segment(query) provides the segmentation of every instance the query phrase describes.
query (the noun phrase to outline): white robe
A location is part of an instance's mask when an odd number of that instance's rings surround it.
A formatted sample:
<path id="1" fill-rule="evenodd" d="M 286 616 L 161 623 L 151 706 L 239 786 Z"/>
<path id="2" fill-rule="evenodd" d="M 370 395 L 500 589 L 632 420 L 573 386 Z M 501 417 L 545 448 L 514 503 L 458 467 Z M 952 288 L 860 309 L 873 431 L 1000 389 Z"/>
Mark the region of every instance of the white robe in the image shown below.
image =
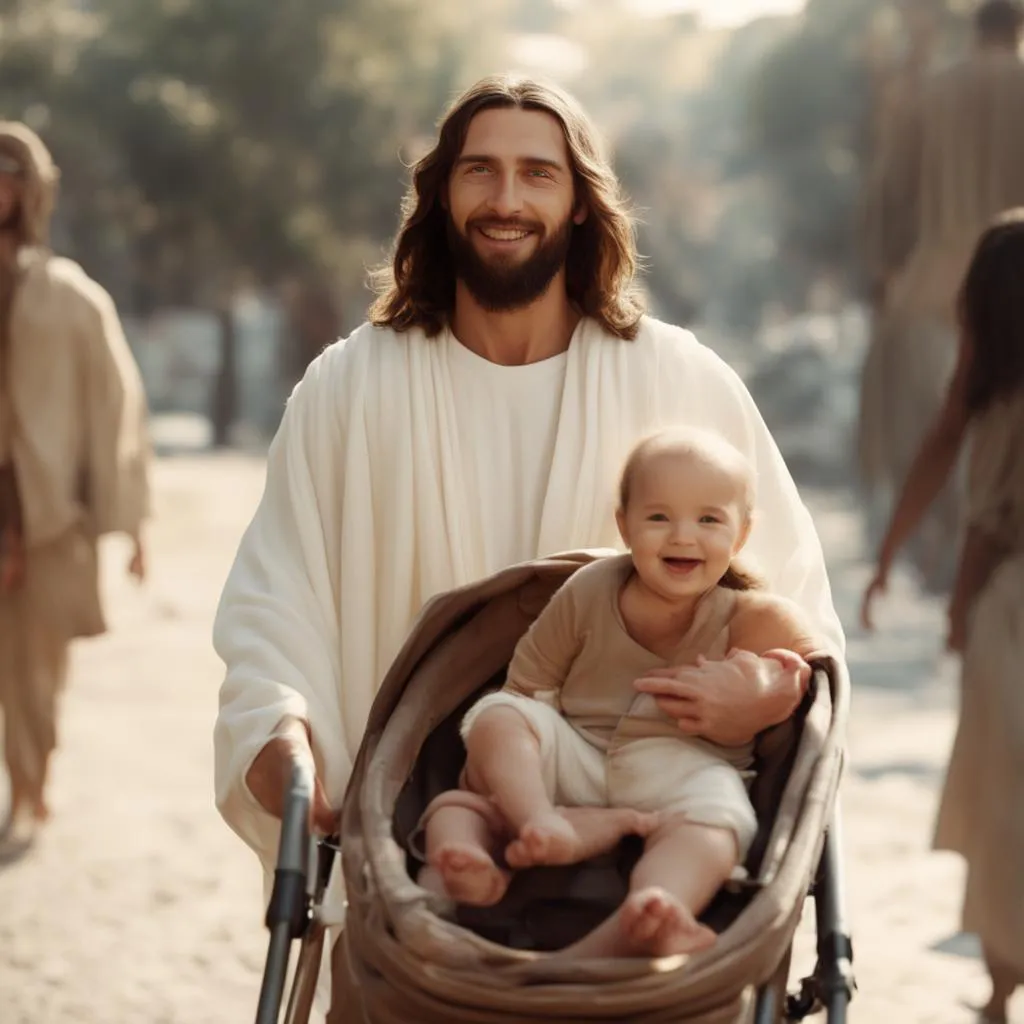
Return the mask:
<path id="1" fill-rule="evenodd" d="M 227 581 L 215 625 L 215 647 L 227 666 L 215 734 L 217 804 L 226 820 L 272 870 L 278 838 L 278 823 L 262 810 L 244 785 L 245 772 L 282 717 L 291 714 L 309 722 L 326 793 L 333 806 L 340 806 L 374 695 L 424 601 L 487 575 L 485 533 L 500 523 L 483 495 L 462 488 L 460 450 L 445 346 L 415 330 L 402 335 L 365 325 L 318 357 L 295 390 L 269 454 L 266 490 Z M 570 345 L 550 476 L 540 515 L 539 542 L 523 559 L 579 548 L 621 547 L 614 520 L 617 479 L 627 452 L 640 437 L 658 427 L 675 422 L 717 429 L 750 457 L 759 475 L 756 518 L 747 549 L 772 589 L 801 603 L 826 638 L 843 648 L 842 629 L 833 608 L 820 542 L 783 460 L 741 380 L 721 359 L 687 332 L 646 317 L 635 342 L 607 336 L 592 320 L 580 322 Z"/>

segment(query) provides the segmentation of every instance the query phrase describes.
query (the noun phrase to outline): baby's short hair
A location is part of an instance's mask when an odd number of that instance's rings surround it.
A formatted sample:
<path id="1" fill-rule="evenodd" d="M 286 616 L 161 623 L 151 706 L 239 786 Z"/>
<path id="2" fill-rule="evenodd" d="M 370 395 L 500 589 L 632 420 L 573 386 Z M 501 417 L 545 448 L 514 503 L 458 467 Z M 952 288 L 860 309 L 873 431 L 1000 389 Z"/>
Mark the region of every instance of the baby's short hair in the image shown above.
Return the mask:
<path id="1" fill-rule="evenodd" d="M 735 446 L 720 434 L 706 429 L 686 426 L 673 426 L 656 431 L 641 439 L 634 447 L 627 458 L 621 474 L 619 486 L 619 509 L 624 512 L 628 506 L 636 472 L 645 460 L 656 455 L 671 452 L 686 456 L 701 458 L 741 475 L 746 483 L 744 512 L 749 517 L 753 511 L 755 500 L 755 473 L 749 459 Z"/>

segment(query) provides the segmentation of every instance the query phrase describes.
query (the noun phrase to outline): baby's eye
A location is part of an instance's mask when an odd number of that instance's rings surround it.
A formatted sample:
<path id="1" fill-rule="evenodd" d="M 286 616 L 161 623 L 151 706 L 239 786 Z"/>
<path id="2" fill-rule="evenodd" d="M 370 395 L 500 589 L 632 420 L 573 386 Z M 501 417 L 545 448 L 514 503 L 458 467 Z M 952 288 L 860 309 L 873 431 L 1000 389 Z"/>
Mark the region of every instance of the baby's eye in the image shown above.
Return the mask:
<path id="1" fill-rule="evenodd" d="M 655 522 L 667 522 L 668 520 L 666 515 L 662 513 L 656 513 L 648 516 L 648 521 Z"/>
<path id="2" fill-rule="evenodd" d="M 709 514 L 701 516 L 699 522 L 703 524 L 710 523 L 719 523 L 720 519 L 716 516 Z"/>

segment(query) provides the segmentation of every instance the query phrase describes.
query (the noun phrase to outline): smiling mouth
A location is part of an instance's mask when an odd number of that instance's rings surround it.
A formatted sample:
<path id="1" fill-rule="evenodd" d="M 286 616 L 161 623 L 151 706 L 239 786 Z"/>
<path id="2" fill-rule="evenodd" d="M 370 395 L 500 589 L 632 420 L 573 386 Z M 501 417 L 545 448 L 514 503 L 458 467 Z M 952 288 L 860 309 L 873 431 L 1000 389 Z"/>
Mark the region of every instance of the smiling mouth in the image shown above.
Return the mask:
<path id="1" fill-rule="evenodd" d="M 693 570 L 703 564 L 702 560 L 693 558 L 673 557 L 666 557 L 661 560 L 671 572 L 688 572 Z"/>
<path id="2" fill-rule="evenodd" d="M 492 225 L 476 225 L 477 231 L 490 241 L 503 242 L 519 242 L 534 232 L 521 227 L 504 227 Z"/>

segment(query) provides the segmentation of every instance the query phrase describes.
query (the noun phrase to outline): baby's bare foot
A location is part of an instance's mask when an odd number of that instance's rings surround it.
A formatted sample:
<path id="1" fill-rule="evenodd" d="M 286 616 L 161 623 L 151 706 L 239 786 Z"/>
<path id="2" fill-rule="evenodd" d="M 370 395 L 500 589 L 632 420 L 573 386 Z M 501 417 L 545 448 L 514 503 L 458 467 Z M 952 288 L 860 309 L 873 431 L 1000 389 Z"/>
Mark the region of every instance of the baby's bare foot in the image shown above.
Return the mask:
<path id="1" fill-rule="evenodd" d="M 609 808 L 558 808 L 531 820 L 523 827 L 518 838 L 508 845 L 506 858 L 510 866 L 518 868 L 540 865 L 574 864 L 611 850 L 627 834 L 649 835 L 659 824 L 659 815 L 644 813 L 629 809 Z"/>
<path id="2" fill-rule="evenodd" d="M 550 865 L 571 864 L 578 861 L 577 850 L 580 843 L 575 829 L 565 816 L 556 809 L 536 815 L 521 828 L 518 838 L 511 842 L 506 849 L 505 856 L 509 865 L 514 868 L 523 868 L 536 865 Z"/>
<path id="3" fill-rule="evenodd" d="M 459 903 L 480 906 L 490 906 L 500 902 L 508 887 L 509 874 L 499 868 L 485 850 L 469 843 L 452 841 L 441 845 L 430 859 L 430 864 L 439 874 L 449 897 Z"/>
<path id="4" fill-rule="evenodd" d="M 715 932 L 698 922 L 690 910 L 668 891 L 658 887 L 649 887 L 632 894 L 627 899 L 620 910 L 621 942 L 631 957 L 659 957 L 694 953 L 709 948 L 717 939 Z"/>

